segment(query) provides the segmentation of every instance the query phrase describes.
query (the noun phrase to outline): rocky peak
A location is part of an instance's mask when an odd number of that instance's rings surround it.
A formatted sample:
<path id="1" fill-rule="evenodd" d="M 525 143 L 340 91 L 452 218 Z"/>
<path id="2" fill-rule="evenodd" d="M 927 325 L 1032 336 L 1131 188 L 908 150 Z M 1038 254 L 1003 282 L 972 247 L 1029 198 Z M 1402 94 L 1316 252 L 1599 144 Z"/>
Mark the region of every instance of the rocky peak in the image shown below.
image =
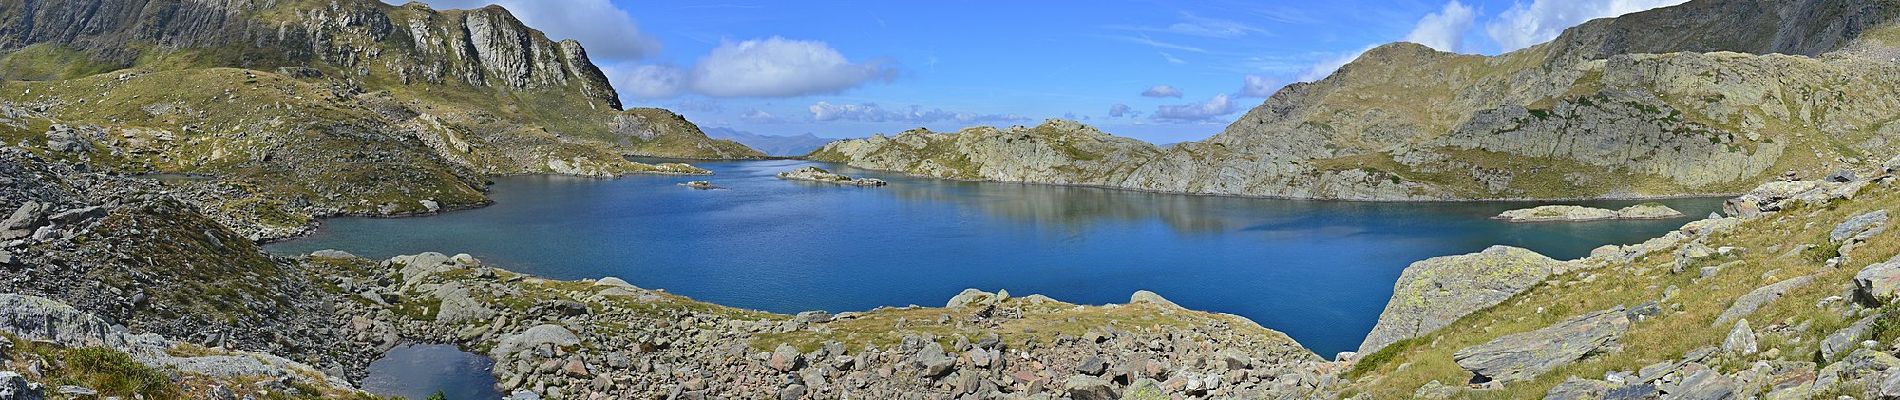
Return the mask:
<path id="1" fill-rule="evenodd" d="M 190 61 L 187 66 L 263 68 L 316 66 L 356 78 L 378 77 L 403 84 L 461 84 L 494 89 L 578 94 L 618 110 L 618 96 L 578 42 L 556 42 L 527 26 L 499 5 L 472 10 L 435 10 L 417 2 L 395 7 L 373 0 L 340 0 L 329 2 L 217 2 L 150 0 L 0 0 L 0 53 L 12 53 L 38 45 L 82 52 L 97 62 L 124 67 L 132 66 L 153 52 L 165 52 Z"/>
<path id="2" fill-rule="evenodd" d="M 1592 60 L 1620 54 L 1730 51 L 1755 54 L 1778 53 L 1796 55 L 1815 56 L 1842 48 L 1868 30 L 1892 22 L 1900 13 L 1900 1 L 1886 0 L 1700 0 L 1617 17 L 1594 20 L 1569 29 L 1550 43 L 1553 62 Z"/>

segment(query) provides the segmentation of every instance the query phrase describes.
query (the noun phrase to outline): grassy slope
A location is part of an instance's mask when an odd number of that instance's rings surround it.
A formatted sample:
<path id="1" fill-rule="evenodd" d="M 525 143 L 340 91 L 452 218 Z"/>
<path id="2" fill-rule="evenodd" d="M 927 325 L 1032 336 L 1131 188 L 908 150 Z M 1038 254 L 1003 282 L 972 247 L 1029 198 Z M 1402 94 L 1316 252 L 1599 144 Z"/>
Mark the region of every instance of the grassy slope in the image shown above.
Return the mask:
<path id="1" fill-rule="evenodd" d="M 1860 268 L 1900 253 L 1900 241 L 1893 240 L 1894 231 L 1874 238 L 1851 254 L 1853 261 L 1839 268 L 1827 269 L 1822 262 L 1834 247 L 1827 244 L 1828 231 L 1848 217 L 1875 210 L 1900 210 L 1900 194 L 1887 187 L 1872 186 L 1858 199 L 1779 212 L 1709 238 L 1709 247 L 1738 246 L 1748 250 L 1739 258 L 1717 260 L 1691 266 L 1684 273 L 1670 274 L 1674 259 L 1669 251 L 1656 252 L 1629 265 L 1614 265 L 1557 276 L 1500 305 L 1472 314 L 1432 334 L 1398 343 L 1367 357 L 1353 370 L 1357 380 L 1347 389 L 1376 398 L 1404 398 L 1432 379 L 1455 387 L 1471 377 L 1453 362 L 1452 352 L 1506 335 L 1541 328 L 1581 313 L 1661 299 L 1667 287 L 1681 288 L 1673 298 L 1663 302 L 1663 316 L 1635 324 L 1622 341 L 1622 351 L 1588 359 L 1546 374 L 1533 381 L 1510 384 L 1500 391 L 1464 392 L 1470 398 L 1540 398 L 1552 387 L 1570 376 L 1597 378 L 1610 371 L 1633 371 L 1657 362 L 1677 359 L 1687 352 L 1704 346 L 1719 346 L 1732 326 L 1710 326 L 1734 299 L 1758 287 L 1812 273 L 1815 281 L 1745 317 L 1756 328 L 1763 352 L 1778 348 L 1777 360 L 1814 361 L 1820 339 L 1854 321 L 1843 314 L 1840 301 L 1826 307 L 1815 306 L 1824 298 L 1843 294 Z M 1759 354 L 1747 357 L 1726 357 L 1713 364 L 1730 373 L 1766 356 Z M 1770 324 L 1793 326 L 1811 324 L 1807 330 L 1783 336 L 1767 332 Z M 1736 261 L 1711 278 L 1697 279 L 1698 268 Z M 1900 335 L 1900 329 L 1878 333 L 1877 339 L 1886 342 Z M 1817 245 L 1817 249 L 1798 253 L 1794 247 L 1805 244 Z"/>

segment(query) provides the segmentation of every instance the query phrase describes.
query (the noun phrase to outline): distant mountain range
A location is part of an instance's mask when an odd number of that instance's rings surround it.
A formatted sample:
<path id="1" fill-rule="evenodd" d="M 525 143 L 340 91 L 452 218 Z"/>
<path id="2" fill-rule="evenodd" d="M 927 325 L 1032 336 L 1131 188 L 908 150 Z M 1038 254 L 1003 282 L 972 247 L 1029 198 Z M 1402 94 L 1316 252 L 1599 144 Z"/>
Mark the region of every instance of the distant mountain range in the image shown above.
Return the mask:
<path id="1" fill-rule="evenodd" d="M 810 133 L 806 133 L 799 135 L 776 135 L 762 134 L 722 127 L 706 127 L 702 130 L 711 138 L 729 140 L 740 143 L 772 156 L 804 156 L 838 139 L 818 137 Z"/>

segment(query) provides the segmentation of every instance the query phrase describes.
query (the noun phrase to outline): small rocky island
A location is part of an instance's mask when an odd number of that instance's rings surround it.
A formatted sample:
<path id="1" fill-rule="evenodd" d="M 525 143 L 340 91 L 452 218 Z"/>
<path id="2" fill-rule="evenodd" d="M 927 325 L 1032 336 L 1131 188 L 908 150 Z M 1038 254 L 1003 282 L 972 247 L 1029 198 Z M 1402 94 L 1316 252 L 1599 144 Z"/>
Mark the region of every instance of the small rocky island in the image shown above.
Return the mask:
<path id="1" fill-rule="evenodd" d="M 1492 218 L 1509 222 L 1576 222 L 1610 220 L 1645 220 L 1678 218 L 1685 215 L 1680 212 L 1660 203 L 1649 202 L 1631 206 L 1616 210 L 1569 205 L 1551 205 L 1506 211 Z"/>
<path id="2" fill-rule="evenodd" d="M 824 169 L 813 166 L 806 166 L 791 171 L 783 172 L 777 175 L 781 179 L 807 181 L 862 186 L 884 186 L 888 184 L 885 180 L 870 178 L 852 178 L 848 176 L 832 173 Z"/>
<path id="3" fill-rule="evenodd" d="M 680 185 L 695 189 L 707 190 L 716 189 L 722 189 L 718 186 L 709 181 L 699 180 L 691 181 L 678 184 Z"/>

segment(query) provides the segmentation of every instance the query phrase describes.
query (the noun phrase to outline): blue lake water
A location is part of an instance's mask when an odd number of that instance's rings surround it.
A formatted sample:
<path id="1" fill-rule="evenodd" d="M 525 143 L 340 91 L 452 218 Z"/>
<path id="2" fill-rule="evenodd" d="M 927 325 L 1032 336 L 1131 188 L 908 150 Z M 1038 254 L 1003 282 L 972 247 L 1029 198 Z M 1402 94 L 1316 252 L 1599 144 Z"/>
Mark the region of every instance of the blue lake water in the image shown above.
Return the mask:
<path id="1" fill-rule="evenodd" d="M 413 400 L 420 400 L 440 391 L 447 400 L 485 400 L 502 398 L 495 386 L 495 379 L 491 374 L 493 362 L 482 356 L 464 352 L 451 345 L 431 344 L 414 344 L 395 347 L 383 357 L 368 365 L 368 375 L 362 383 L 362 390 L 382 396 L 395 396 Z"/>
<path id="2" fill-rule="evenodd" d="M 719 304 L 778 312 L 868 310 L 879 306 L 940 305 L 963 288 L 1006 289 L 1015 295 L 1040 294 L 1079 304 L 1123 303 L 1135 290 L 1152 290 L 1188 308 L 1237 314 L 1286 333 L 1323 356 L 1355 348 L 1374 324 L 1400 271 L 1414 260 L 1472 252 L 1500 244 L 1529 248 L 1560 259 L 1581 257 L 1598 245 L 1636 243 L 1669 231 L 1691 219 L 1553 224 L 1510 224 L 1487 219 L 1500 212 L 1534 203 L 1396 203 L 1303 201 L 1163 194 L 1090 188 L 920 179 L 819 164 L 835 171 L 890 180 L 890 187 L 866 188 L 778 180 L 773 174 L 812 163 L 801 161 L 696 162 L 717 173 L 713 177 L 634 176 L 611 180 L 539 176 L 497 178 L 491 207 L 429 217 L 399 219 L 333 218 L 311 237 L 268 246 L 275 252 L 296 253 L 332 248 L 374 258 L 429 251 L 470 254 L 507 269 L 560 279 L 619 277 L 641 287 L 656 288 Z M 1713 198 L 1662 201 L 1694 217 L 1720 208 Z M 677 183 L 709 179 L 724 190 L 694 190 Z M 1619 208 L 1636 202 L 1610 201 L 1583 204 Z"/>

